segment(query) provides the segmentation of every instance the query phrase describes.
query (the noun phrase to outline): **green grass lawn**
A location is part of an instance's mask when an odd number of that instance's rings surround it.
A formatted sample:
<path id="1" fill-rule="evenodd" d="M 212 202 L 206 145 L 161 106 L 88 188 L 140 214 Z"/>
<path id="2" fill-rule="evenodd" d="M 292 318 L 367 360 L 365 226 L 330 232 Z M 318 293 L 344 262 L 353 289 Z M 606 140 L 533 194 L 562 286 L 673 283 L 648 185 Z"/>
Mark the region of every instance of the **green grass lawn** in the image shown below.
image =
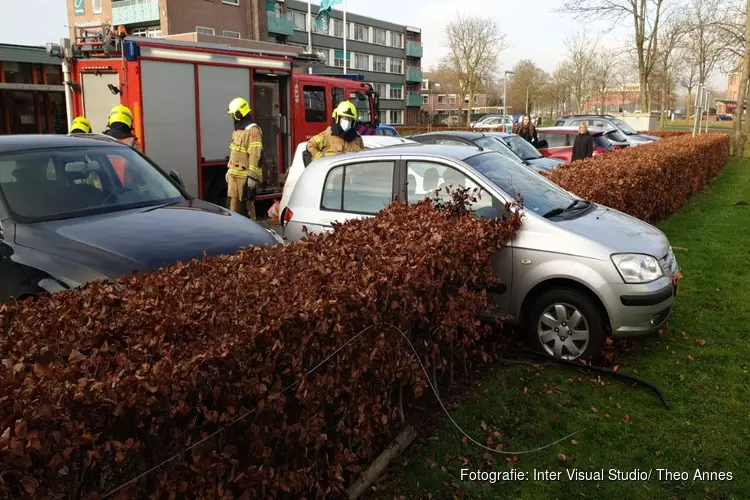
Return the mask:
<path id="1" fill-rule="evenodd" d="M 506 451 L 534 449 L 575 431 L 579 434 L 545 450 L 512 458 L 487 452 L 463 441 L 460 433 L 446 421 L 431 440 L 424 439 L 403 458 L 408 463 L 396 473 L 394 494 L 410 498 L 454 498 L 586 498 L 609 499 L 750 499 L 750 251 L 750 206 L 734 206 L 738 200 L 750 201 L 750 161 L 732 162 L 707 188 L 661 226 L 670 239 L 685 277 L 681 282 L 677 310 L 662 336 L 636 340 L 633 353 L 619 355 L 619 371 L 647 379 L 658 386 L 669 400 L 672 409 L 664 409 L 652 394 L 615 381 L 552 365 L 543 368 L 515 365 L 502 367 L 479 386 L 468 403 L 453 411 L 456 419 L 472 437 L 484 443 L 492 436 L 492 448 L 500 441 Z M 516 470 L 530 474 L 535 470 L 563 473 L 558 481 L 529 480 L 486 483 L 461 480 L 461 469 L 508 472 L 514 460 Z M 650 480 L 618 481 L 608 480 L 609 469 L 652 471 Z M 604 469 L 605 481 L 569 481 L 567 469 L 592 472 Z M 732 481 L 694 481 L 695 470 L 733 473 Z M 688 479 L 659 477 L 657 468 L 688 473 Z"/>
<path id="2" fill-rule="evenodd" d="M 664 130 L 675 129 L 683 129 L 687 128 L 692 129 L 694 124 L 693 120 L 664 120 Z M 709 122 L 709 129 L 722 129 L 731 130 L 733 127 L 733 122 L 725 121 L 712 121 Z M 661 128 L 661 120 L 657 121 L 658 127 L 656 128 Z M 705 119 L 702 124 L 705 128 Z"/>

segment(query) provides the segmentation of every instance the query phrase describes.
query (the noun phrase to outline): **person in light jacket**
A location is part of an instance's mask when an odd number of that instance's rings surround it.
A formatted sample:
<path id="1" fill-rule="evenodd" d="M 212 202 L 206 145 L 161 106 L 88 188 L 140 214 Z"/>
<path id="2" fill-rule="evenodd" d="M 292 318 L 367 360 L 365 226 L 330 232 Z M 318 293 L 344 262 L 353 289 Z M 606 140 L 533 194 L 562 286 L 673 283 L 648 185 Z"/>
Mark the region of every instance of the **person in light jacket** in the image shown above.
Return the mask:
<path id="1" fill-rule="evenodd" d="M 592 157 L 593 155 L 594 138 L 589 134 L 587 125 L 585 122 L 580 124 L 579 128 L 579 132 L 575 139 L 573 147 L 571 161 L 574 161 Z"/>

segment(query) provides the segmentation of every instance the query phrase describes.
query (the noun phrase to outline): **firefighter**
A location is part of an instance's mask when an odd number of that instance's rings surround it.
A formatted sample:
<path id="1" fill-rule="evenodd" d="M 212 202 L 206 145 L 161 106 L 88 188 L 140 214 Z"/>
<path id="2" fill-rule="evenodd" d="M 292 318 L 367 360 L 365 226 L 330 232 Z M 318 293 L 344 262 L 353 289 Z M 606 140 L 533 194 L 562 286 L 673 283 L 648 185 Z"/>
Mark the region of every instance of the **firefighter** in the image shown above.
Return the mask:
<path id="1" fill-rule="evenodd" d="M 234 124 L 234 129 L 230 145 L 230 154 L 227 173 L 225 178 L 228 186 L 228 196 L 230 200 L 230 210 L 241 214 L 243 202 L 246 202 L 247 216 L 256 221 L 255 201 L 258 189 L 262 181 L 262 171 L 260 167 L 263 146 L 262 139 L 262 132 L 259 126 L 252 121 L 251 109 L 247 101 L 242 98 L 235 98 L 229 103 L 228 112 L 232 117 Z"/>
<path id="2" fill-rule="evenodd" d="M 92 130 L 91 124 L 87 118 L 80 116 L 74 119 L 71 123 L 70 128 L 70 134 L 90 134 Z"/>
<path id="3" fill-rule="evenodd" d="M 326 130 L 310 139 L 307 144 L 307 150 L 311 155 L 311 160 L 326 156 L 356 151 L 365 150 L 363 141 L 356 128 L 356 119 L 357 115 L 355 106 L 349 101 L 342 101 L 336 108 L 333 113 L 333 123 Z"/>
<path id="4" fill-rule="evenodd" d="M 142 151 L 139 141 L 133 132 L 133 118 L 132 113 L 129 108 L 123 105 L 116 105 L 110 112 L 108 120 L 108 128 L 103 133 L 126 144 L 139 151 Z"/>

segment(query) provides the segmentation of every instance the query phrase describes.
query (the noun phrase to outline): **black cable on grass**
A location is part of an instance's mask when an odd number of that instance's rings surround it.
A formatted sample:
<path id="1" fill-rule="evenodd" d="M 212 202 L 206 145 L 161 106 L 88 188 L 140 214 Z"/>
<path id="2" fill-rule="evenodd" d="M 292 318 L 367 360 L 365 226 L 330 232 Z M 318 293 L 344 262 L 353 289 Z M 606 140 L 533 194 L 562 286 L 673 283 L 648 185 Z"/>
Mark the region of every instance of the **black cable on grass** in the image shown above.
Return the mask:
<path id="1" fill-rule="evenodd" d="M 578 370 L 582 369 L 589 370 L 612 377 L 619 381 L 632 387 L 634 386 L 647 389 L 658 397 L 665 409 L 671 409 L 669 404 L 666 398 L 659 388 L 647 380 L 637 377 L 617 372 L 607 368 L 571 361 L 550 357 L 544 354 L 528 350 L 514 352 L 498 356 L 500 360 L 534 360 L 536 364 L 556 364 L 571 368 Z"/>

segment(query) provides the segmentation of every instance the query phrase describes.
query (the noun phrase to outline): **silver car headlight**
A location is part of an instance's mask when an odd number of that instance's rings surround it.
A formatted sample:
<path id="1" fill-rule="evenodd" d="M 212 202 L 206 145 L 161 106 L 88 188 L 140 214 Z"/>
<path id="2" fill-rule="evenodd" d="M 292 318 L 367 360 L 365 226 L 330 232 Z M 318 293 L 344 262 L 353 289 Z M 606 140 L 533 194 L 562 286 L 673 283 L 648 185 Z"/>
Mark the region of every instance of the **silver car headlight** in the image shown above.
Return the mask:
<path id="1" fill-rule="evenodd" d="M 611 256 L 612 261 L 625 283 L 647 283 L 656 280 L 664 275 L 661 267 L 657 259 L 649 255 L 639 254 L 615 254 Z"/>

